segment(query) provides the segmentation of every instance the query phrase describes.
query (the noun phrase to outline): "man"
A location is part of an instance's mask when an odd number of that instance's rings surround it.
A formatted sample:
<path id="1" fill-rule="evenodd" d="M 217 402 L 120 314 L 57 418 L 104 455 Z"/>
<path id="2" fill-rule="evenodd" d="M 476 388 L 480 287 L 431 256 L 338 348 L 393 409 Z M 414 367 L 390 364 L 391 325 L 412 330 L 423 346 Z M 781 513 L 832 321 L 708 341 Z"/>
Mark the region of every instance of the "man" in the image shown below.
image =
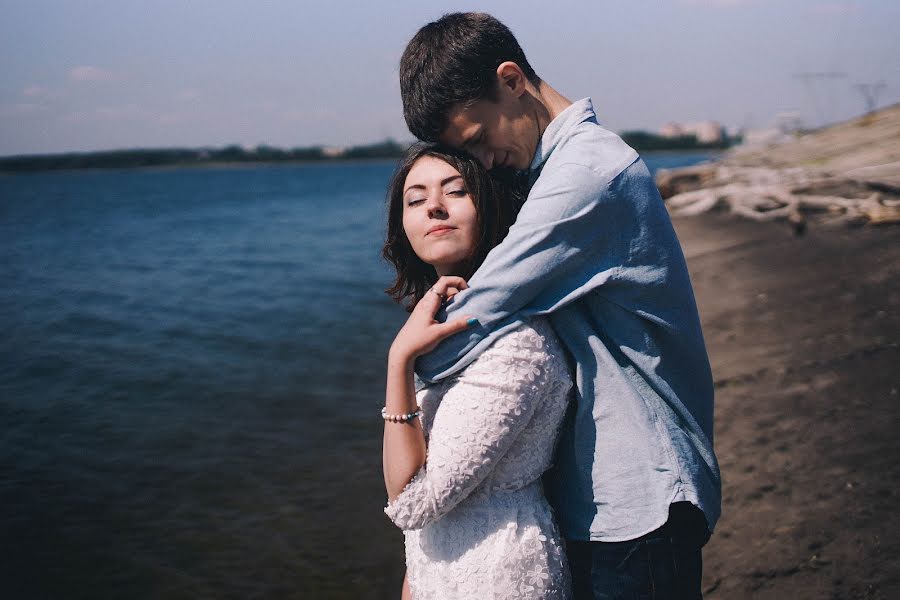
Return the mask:
<path id="1" fill-rule="evenodd" d="M 508 237 L 492 251 L 465 290 L 456 295 L 441 318 L 475 314 L 480 324 L 447 340 L 417 363 L 417 373 L 424 382 L 442 379 L 462 369 L 499 336 L 533 314 L 547 314 L 574 362 L 578 396 L 559 443 L 556 468 L 547 478 L 547 491 L 565 538 L 577 598 L 700 597 L 701 551 L 720 513 L 720 476 L 712 445 L 713 385 L 693 294 L 681 249 L 655 185 L 640 157 L 617 136 L 599 126 L 589 98 L 572 103 L 535 74 L 511 32 L 492 16 L 475 13 L 454 13 L 423 27 L 408 44 L 399 66 L 405 118 L 414 136 L 467 150 L 489 168 L 501 166 L 529 171 L 533 187 Z"/>

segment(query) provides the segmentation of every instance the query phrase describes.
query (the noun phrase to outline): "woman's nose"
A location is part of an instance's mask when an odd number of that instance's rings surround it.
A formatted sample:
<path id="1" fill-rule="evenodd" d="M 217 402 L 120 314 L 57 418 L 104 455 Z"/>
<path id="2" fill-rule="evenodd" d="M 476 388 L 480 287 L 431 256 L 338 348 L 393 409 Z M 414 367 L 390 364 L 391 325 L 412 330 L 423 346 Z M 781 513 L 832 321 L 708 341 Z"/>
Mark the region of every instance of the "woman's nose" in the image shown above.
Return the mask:
<path id="1" fill-rule="evenodd" d="M 446 215 L 446 209 L 444 205 L 442 196 L 439 194 L 434 194 L 428 197 L 427 203 L 428 213 L 430 217 Z"/>

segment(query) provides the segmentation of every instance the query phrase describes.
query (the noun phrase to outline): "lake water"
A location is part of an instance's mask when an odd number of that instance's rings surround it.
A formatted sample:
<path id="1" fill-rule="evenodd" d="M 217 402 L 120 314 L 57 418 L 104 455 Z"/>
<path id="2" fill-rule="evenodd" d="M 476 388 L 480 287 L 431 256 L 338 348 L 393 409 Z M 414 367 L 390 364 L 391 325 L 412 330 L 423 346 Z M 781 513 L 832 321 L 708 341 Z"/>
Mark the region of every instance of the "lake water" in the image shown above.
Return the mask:
<path id="1" fill-rule="evenodd" d="M 403 572 L 402 536 L 383 515 L 380 449 L 383 367 L 387 348 L 406 314 L 383 294 L 391 273 L 379 257 L 384 227 L 383 197 L 393 162 L 366 162 L 235 168 L 73 172 L 0 176 L 0 508 L 0 598 L 395 598 Z M 645 155 L 651 169 L 693 164 L 709 157 L 705 153 Z"/>

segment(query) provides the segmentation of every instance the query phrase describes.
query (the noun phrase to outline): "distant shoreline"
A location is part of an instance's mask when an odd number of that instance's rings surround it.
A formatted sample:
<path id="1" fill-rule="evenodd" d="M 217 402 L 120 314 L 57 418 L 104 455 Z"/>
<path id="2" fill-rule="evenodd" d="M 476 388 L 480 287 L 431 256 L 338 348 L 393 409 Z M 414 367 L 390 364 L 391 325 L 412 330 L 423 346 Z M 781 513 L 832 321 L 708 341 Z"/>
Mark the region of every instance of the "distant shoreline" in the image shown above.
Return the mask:
<path id="1" fill-rule="evenodd" d="M 313 159 L 284 161 L 248 161 L 185 163 L 176 163 L 140 166 L 100 166 L 25 170 L 7 170 L 0 166 L 0 176 L 21 175 L 49 173 L 96 172 L 166 171 L 175 170 L 188 170 L 249 169 L 261 167 L 279 167 L 323 165 L 346 165 L 370 163 L 392 162 L 398 157 L 374 157 L 372 158 L 357 158 L 317 160 Z"/>
<path id="2" fill-rule="evenodd" d="M 234 145 L 221 148 L 192 148 L 135 149 L 0 157 L 0 173 L 18 173 L 83 170 L 120 170 L 168 168 L 227 168 L 247 165 L 345 162 L 372 159 L 392 159 L 401 156 L 408 146 L 390 140 L 378 144 L 336 149 L 321 147 L 299 148 L 287 150 L 265 146 L 247 149 Z"/>
<path id="3" fill-rule="evenodd" d="M 14 156 L 0 157 L 0 174 L 16 174 L 54 171 L 160 169 L 183 168 L 234 168 L 244 166 L 346 163 L 362 161 L 393 160 L 400 158 L 409 146 L 392 140 L 375 144 L 343 148 L 310 147 L 285 150 L 266 146 L 248 149 L 233 145 L 218 149 L 210 148 L 189 149 L 185 148 L 138 149 Z M 640 152 L 645 154 L 670 153 L 714 152 L 726 150 L 729 144 L 701 144 L 692 139 L 674 138 L 670 140 L 654 136 L 652 142 L 644 143 L 649 133 L 637 140 L 630 140 L 627 131 L 622 138 Z"/>
<path id="4" fill-rule="evenodd" d="M 177 163 L 137 166 L 115 166 L 67 167 L 22 170 L 8 169 L 3 166 L 0 157 L 0 177 L 7 176 L 54 173 L 91 172 L 115 172 L 148 171 L 237 169 L 265 167 L 280 167 L 326 165 L 347 165 L 371 163 L 388 163 L 398 160 L 398 157 L 342 158 L 318 159 L 305 159 L 278 161 L 234 161 L 183 163 Z M 724 150 L 711 149 L 693 149 L 659 150 L 640 150 L 640 156 L 674 155 L 687 155 L 699 153 L 707 153 L 714 154 L 724 152 Z"/>

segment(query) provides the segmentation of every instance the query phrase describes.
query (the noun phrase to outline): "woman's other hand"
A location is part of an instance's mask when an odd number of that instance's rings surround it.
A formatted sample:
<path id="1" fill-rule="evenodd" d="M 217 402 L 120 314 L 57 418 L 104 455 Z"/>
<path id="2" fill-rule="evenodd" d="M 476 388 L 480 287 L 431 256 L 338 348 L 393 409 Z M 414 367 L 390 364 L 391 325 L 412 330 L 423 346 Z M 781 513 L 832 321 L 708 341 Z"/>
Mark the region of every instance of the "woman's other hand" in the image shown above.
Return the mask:
<path id="1" fill-rule="evenodd" d="M 464 278 L 453 276 L 442 276 L 437 281 L 415 306 L 406 323 L 397 334 L 390 350 L 390 357 L 396 360 L 411 361 L 435 348 L 442 340 L 469 327 L 472 321 L 468 316 L 443 323 L 436 321 L 435 316 L 442 303 L 468 287 Z"/>

